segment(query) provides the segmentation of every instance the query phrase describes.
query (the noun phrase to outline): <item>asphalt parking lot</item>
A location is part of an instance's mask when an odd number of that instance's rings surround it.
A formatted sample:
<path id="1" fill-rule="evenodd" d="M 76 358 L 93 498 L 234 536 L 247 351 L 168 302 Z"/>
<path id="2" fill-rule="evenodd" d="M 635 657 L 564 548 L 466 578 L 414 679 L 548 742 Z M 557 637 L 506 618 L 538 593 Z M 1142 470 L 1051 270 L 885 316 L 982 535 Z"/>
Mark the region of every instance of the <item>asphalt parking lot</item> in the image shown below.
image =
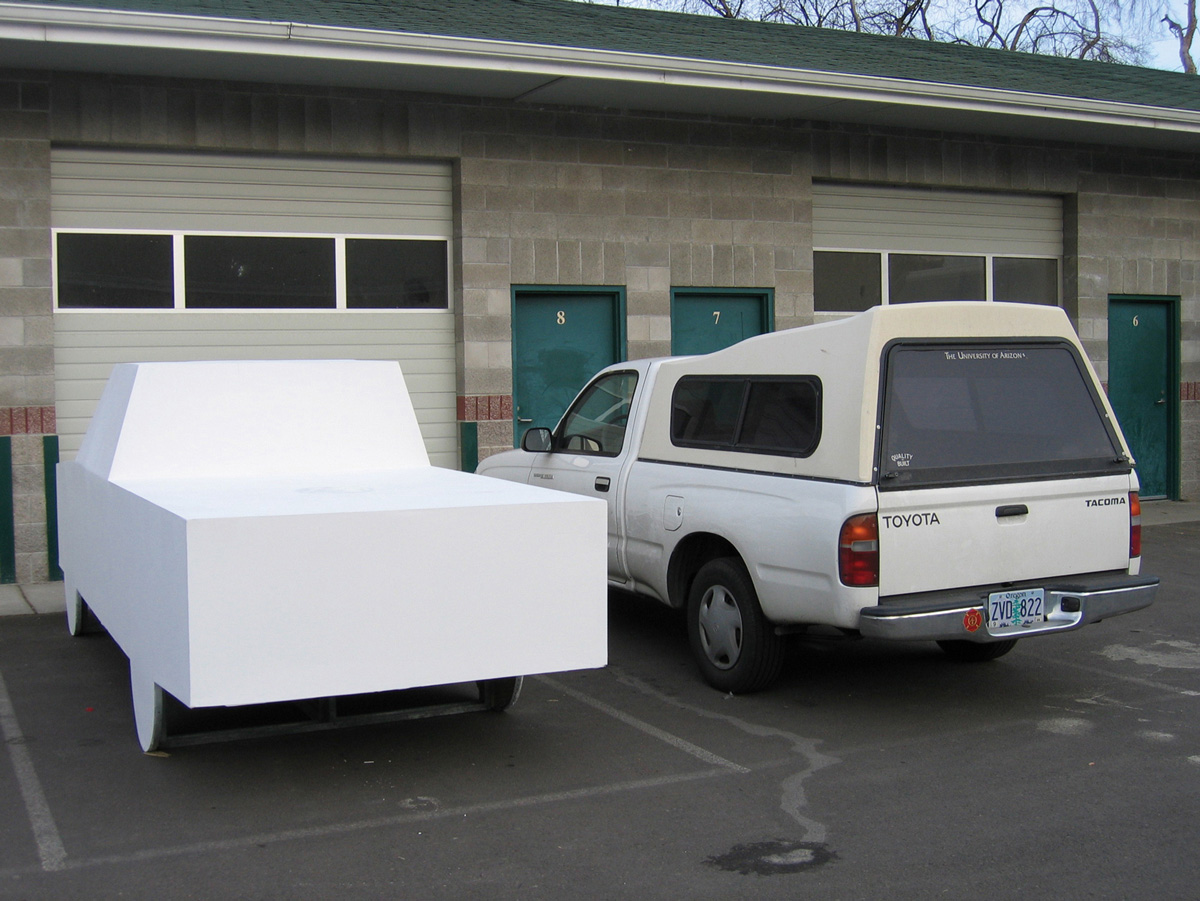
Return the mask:
<path id="1" fill-rule="evenodd" d="M 128 697 L 128 668 L 120 649 L 103 633 L 71 639 L 59 614 L 0 617 L 0 719 L 7 753 L 0 767 L 0 897 L 11 898 L 812 898 L 1196 898 L 1200 892 L 1200 522 L 1148 526 L 1143 569 L 1164 580 L 1155 607 L 1063 636 L 1029 640 L 998 662 L 957 665 L 931 646 L 855 641 L 797 643 L 777 686 L 754 696 L 724 697 L 701 684 L 689 659 L 681 622 L 668 611 L 620 596 L 611 598 L 609 667 L 528 679 L 520 701 L 508 713 L 478 713 L 177 748 L 146 756 L 138 749 Z"/>

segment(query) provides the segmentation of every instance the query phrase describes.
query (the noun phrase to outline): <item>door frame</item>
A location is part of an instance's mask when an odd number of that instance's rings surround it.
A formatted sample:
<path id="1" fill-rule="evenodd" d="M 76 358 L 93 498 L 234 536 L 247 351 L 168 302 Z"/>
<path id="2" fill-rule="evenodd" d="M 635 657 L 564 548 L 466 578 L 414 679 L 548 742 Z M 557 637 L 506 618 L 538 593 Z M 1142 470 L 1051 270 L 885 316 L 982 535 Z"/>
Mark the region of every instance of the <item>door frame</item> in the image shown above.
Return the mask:
<path id="1" fill-rule="evenodd" d="M 733 296 L 761 300 L 761 335 L 774 331 L 775 312 L 774 308 L 775 292 L 773 288 L 707 287 L 671 287 L 670 292 L 671 352 L 675 356 L 675 330 L 677 301 L 681 298 L 688 298 L 710 296 Z"/>
<path id="2" fill-rule="evenodd" d="M 582 285 L 514 285 L 510 289 L 510 364 L 512 368 L 512 424 L 514 435 L 514 447 L 519 446 L 520 436 L 517 409 L 515 361 L 517 348 L 517 307 L 520 296 L 555 294 L 569 294 L 593 297 L 606 297 L 612 299 L 614 322 L 614 362 L 624 362 L 627 358 L 628 350 L 627 337 L 626 286 Z"/>
<path id="3" fill-rule="evenodd" d="M 1121 294 L 1110 294 L 1107 299 L 1109 312 L 1113 302 L 1153 305 L 1166 307 L 1167 346 L 1168 400 L 1167 472 L 1166 496 L 1167 500 L 1178 500 L 1180 495 L 1182 455 L 1182 431 L 1180 389 L 1181 379 L 1181 311 L 1182 299 L 1179 295 Z M 1105 383 L 1106 391 L 1112 378 L 1113 363 L 1111 350 L 1108 355 L 1108 377 Z M 1106 325 L 1111 320 L 1106 315 Z"/>

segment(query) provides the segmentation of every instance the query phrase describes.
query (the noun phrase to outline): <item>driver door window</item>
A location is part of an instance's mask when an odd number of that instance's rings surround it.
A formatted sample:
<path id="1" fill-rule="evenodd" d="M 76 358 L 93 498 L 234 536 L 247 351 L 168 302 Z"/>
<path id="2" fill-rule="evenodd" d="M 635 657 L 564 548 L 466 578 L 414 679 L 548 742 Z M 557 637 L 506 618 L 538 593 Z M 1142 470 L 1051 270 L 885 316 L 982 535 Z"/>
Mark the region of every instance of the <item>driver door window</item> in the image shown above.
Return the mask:
<path id="1" fill-rule="evenodd" d="M 637 382 L 637 373 L 617 372 L 596 380 L 580 396 L 565 415 L 554 440 L 554 449 L 605 456 L 616 456 L 622 452 L 631 402 Z"/>

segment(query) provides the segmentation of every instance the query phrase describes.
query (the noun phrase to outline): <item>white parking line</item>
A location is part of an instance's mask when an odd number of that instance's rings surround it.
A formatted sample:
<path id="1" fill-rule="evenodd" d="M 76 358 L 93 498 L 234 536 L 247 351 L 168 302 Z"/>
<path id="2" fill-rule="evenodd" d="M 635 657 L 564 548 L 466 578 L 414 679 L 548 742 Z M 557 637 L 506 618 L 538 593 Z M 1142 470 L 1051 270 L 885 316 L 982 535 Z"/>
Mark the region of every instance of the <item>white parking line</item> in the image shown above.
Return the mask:
<path id="1" fill-rule="evenodd" d="M 704 762 L 715 765 L 736 773 L 750 773 L 749 768 L 736 764 L 668 732 L 629 715 L 601 701 L 567 686 L 551 678 L 538 675 L 537 680 L 619 721 L 668 744 Z"/>
<path id="2" fill-rule="evenodd" d="M 121 866 L 173 857 L 208 854 L 291 841 L 317 839 L 424 822 L 520 809 L 649 789 L 729 775 L 727 767 L 715 767 L 696 772 L 643 779 L 456 807 L 412 812 L 351 822 L 257 834 L 183 845 L 137 851 L 130 853 L 60 861 L 55 870 L 75 870 L 107 866 Z M 25 872 L 30 868 L 0 869 L 0 878 Z"/>
<path id="3" fill-rule="evenodd" d="M 1100 667 L 1077 663 L 1060 658 L 1052 657 L 1042 654 L 1026 652 L 1025 656 L 1033 657 L 1045 663 L 1058 665 L 1088 673 L 1142 686 L 1185 697 L 1200 697 L 1200 691 L 1185 688 L 1175 685 L 1141 677 L 1119 673 Z"/>
<path id="4" fill-rule="evenodd" d="M 16 717 L 4 679 L 0 674 L 0 731 L 8 751 L 36 842 L 42 869 L 48 871 L 62 870 L 65 865 L 66 853 L 41 785 L 26 746 L 24 736 Z"/>

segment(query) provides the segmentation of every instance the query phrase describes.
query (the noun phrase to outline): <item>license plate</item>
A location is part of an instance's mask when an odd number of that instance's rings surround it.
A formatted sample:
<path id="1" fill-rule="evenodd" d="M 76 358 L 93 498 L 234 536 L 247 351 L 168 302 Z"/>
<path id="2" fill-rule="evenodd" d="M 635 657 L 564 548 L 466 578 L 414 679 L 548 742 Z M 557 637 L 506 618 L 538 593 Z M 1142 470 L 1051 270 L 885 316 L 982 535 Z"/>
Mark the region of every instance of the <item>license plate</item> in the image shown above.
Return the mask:
<path id="1" fill-rule="evenodd" d="M 994 635 L 1020 631 L 1045 620 L 1044 589 L 1025 589 L 990 593 L 987 606 L 987 629 L 990 634 Z"/>

